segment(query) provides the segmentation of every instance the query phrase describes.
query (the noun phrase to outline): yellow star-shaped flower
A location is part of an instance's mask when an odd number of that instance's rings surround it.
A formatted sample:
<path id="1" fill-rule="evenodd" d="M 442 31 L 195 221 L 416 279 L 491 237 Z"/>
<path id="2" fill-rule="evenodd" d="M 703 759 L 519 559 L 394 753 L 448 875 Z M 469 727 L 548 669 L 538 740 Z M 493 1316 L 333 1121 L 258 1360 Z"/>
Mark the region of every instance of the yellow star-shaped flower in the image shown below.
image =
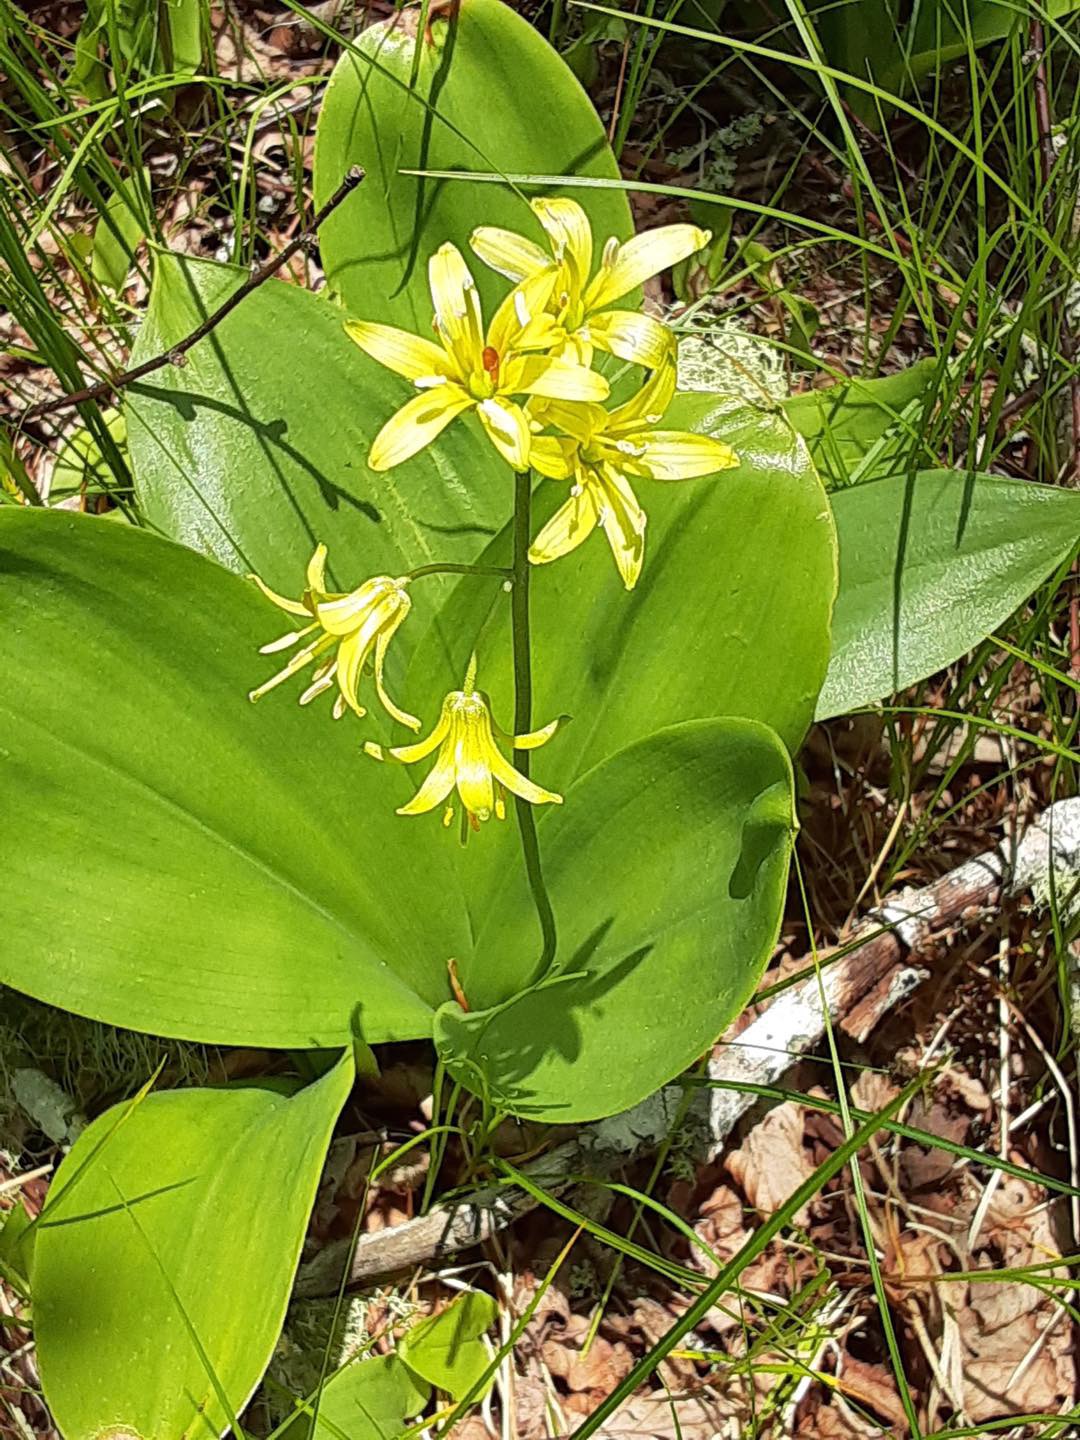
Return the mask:
<path id="1" fill-rule="evenodd" d="M 604 530 L 626 589 L 634 588 L 643 566 L 646 516 L 633 491 L 631 476 L 670 482 L 700 477 L 737 465 L 738 458 L 728 445 L 705 435 L 657 428 L 675 393 L 675 364 L 668 362 L 656 371 L 629 402 L 609 411 L 598 405 L 573 405 L 551 402 L 535 407 L 536 423 L 557 426 L 564 434 L 535 436 L 531 448 L 531 465 L 544 476 L 574 481 L 570 498 L 549 520 L 530 546 L 529 559 L 533 564 L 545 564 L 576 549 L 599 524 Z"/>
<path id="2" fill-rule="evenodd" d="M 690 224 L 674 224 L 643 232 L 622 243 L 611 237 L 605 245 L 600 266 L 592 278 L 593 236 L 586 212 L 574 200 L 557 198 L 537 198 L 530 203 L 548 238 L 552 254 L 524 236 L 505 229 L 482 226 L 473 231 L 469 244 L 476 254 L 492 268 L 517 283 L 545 273 L 555 259 L 559 273 L 549 301 L 564 352 L 590 364 L 593 348 L 607 351 L 628 362 L 655 370 L 674 354 L 674 337 L 664 324 L 636 311 L 608 309 L 648 279 L 701 249 L 711 240 L 710 232 Z"/>
<path id="3" fill-rule="evenodd" d="M 529 467 L 530 429 L 522 409 L 513 397 L 528 395 L 568 400 L 597 401 L 607 398 L 608 383 L 586 367 L 536 352 L 550 349 L 558 337 L 546 309 L 558 272 L 549 260 L 545 269 L 518 284 L 499 306 L 486 333 L 475 282 L 458 249 L 447 242 L 430 258 L 429 277 L 438 343 L 391 326 L 361 321 L 347 321 L 345 328 L 350 337 L 375 360 L 411 381 L 419 392 L 386 422 L 373 442 L 367 463 L 379 472 L 404 462 L 432 441 L 458 415 L 475 408 L 491 442 L 515 470 Z"/>

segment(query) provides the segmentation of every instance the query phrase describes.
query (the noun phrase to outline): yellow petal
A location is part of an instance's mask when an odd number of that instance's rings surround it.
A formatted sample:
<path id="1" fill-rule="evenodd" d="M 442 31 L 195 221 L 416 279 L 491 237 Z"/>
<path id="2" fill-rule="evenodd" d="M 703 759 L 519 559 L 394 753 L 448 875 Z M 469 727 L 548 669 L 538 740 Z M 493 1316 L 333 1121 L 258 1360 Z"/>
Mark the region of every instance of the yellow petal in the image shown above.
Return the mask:
<path id="1" fill-rule="evenodd" d="M 475 282 L 459 250 L 452 243 L 445 243 L 431 257 L 429 263 L 429 282 L 439 336 L 456 362 L 461 378 L 481 369 L 485 343 L 480 303 Z"/>
<path id="2" fill-rule="evenodd" d="M 612 466 L 604 466 L 602 471 L 604 496 L 600 511 L 600 522 L 605 532 L 621 577 L 627 590 L 633 589 L 640 575 L 644 556 L 644 536 L 646 517 L 628 483 Z"/>
<path id="3" fill-rule="evenodd" d="M 464 726 L 455 754 L 456 783 L 458 793 L 466 809 L 482 821 L 489 819 L 494 806 L 494 789 L 491 767 L 492 759 L 497 757 L 489 723 L 485 724 L 478 718 L 471 718 Z"/>
<path id="4" fill-rule="evenodd" d="M 497 227 L 479 226 L 472 232 L 469 243 L 474 253 L 488 266 L 515 283 L 538 273 L 551 265 L 551 258 L 538 244 L 515 232 Z"/>
<path id="5" fill-rule="evenodd" d="M 688 432 L 668 431 L 654 431 L 642 434 L 643 453 L 636 458 L 636 464 L 641 467 L 641 472 L 656 480 L 676 481 L 700 477 L 737 466 L 740 458 L 729 446 L 711 437 Z"/>
<path id="6" fill-rule="evenodd" d="M 590 317 L 585 332 L 596 347 L 625 361 L 653 370 L 674 359 L 676 352 L 676 342 L 673 333 L 664 325 L 650 316 L 638 312 L 617 310 L 604 312 Z"/>
<path id="7" fill-rule="evenodd" d="M 711 232 L 689 224 L 675 224 L 644 232 L 617 246 L 604 262 L 586 291 L 584 299 L 587 311 L 602 309 L 625 296 L 646 280 L 702 249 L 711 239 Z"/>
<path id="8" fill-rule="evenodd" d="M 372 322 L 348 321 L 344 327 L 350 338 L 377 362 L 409 380 L 414 381 L 440 376 L 461 379 L 460 375 L 455 375 L 452 358 L 441 346 L 414 334 L 397 328 Z"/>
<path id="9" fill-rule="evenodd" d="M 531 201 L 532 207 L 551 242 L 553 256 L 568 267 L 572 287 L 579 294 L 584 287 L 592 267 L 593 243 L 591 227 L 586 213 L 582 207 L 572 199 L 557 197 L 542 197 Z"/>
<path id="10" fill-rule="evenodd" d="M 492 776 L 508 790 L 532 804 L 553 803 L 562 804 L 562 796 L 541 787 L 519 772 L 496 749 L 491 760 Z"/>
<path id="11" fill-rule="evenodd" d="M 557 399 L 600 402 L 608 397 L 610 388 L 606 379 L 594 371 L 546 356 L 529 355 L 512 359 L 506 367 L 501 389 L 506 393 L 534 394 Z"/>
<path id="12" fill-rule="evenodd" d="M 534 564 L 549 563 L 573 551 L 590 535 L 598 523 L 599 509 L 594 488 L 590 485 L 576 487 L 577 492 L 560 508 L 542 528 L 532 543 L 528 552 L 528 560 Z"/>
<path id="13" fill-rule="evenodd" d="M 549 262 L 544 270 L 520 283 L 500 303 L 487 333 L 486 344 L 503 359 L 513 350 L 542 348 L 555 343 L 561 332 L 556 330 L 554 318 L 545 310 L 552 293 L 558 273 L 558 268 Z"/>
<path id="14" fill-rule="evenodd" d="M 411 801 L 397 809 L 397 814 L 405 816 L 416 815 L 428 812 L 442 803 L 453 790 L 456 776 L 455 771 L 453 748 L 448 740 L 439 756 L 435 765 Z"/>
<path id="15" fill-rule="evenodd" d="M 307 568 L 306 577 L 309 590 L 321 594 L 326 594 L 325 573 L 325 568 L 328 551 L 325 544 L 320 543 L 313 554 Z"/>
<path id="16" fill-rule="evenodd" d="M 386 652 L 390 641 L 396 630 L 407 614 L 407 609 L 403 609 L 400 613 L 379 635 L 376 644 L 374 664 L 374 677 L 377 694 L 382 705 L 393 718 L 406 727 L 419 732 L 421 726 L 421 720 L 398 707 L 390 697 L 385 687 L 384 672 Z"/>
<path id="17" fill-rule="evenodd" d="M 265 597 L 278 607 L 290 614 L 310 616 L 312 612 L 305 604 L 288 599 L 282 596 L 273 590 L 258 576 L 251 573 L 248 577 L 257 585 Z"/>
<path id="18" fill-rule="evenodd" d="M 399 589 L 389 577 L 381 576 L 369 579 L 350 593 L 316 604 L 316 615 L 324 630 L 336 636 L 346 636 L 364 627 L 372 635 L 394 615 L 404 601 L 406 611 L 410 603 L 406 594 Z"/>
<path id="19" fill-rule="evenodd" d="M 340 643 L 338 651 L 338 662 L 336 674 L 339 690 L 346 702 L 359 717 L 367 713 L 358 696 L 358 686 L 363 666 L 372 643 L 373 637 L 358 631 L 345 637 Z"/>
<path id="20" fill-rule="evenodd" d="M 575 441 L 566 436 L 536 436 L 531 439 L 530 452 L 530 464 L 539 473 L 548 478 L 565 480 L 574 475 L 578 447 Z"/>
<path id="21" fill-rule="evenodd" d="M 564 715 L 558 717 L 547 725 L 536 730 L 512 737 L 514 748 L 521 750 L 530 750 L 538 748 L 548 742 L 567 721 L 569 717 Z"/>
<path id="22" fill-rule="evenodd" d="M 387 753 L 395 760 L 404 764 L 416 763 L 426 758 L 441 744 L 448 734 L 451 727 L 450 696 L 444 703 L 438 720 L 432 732 L 422 740 L 409 745 L 390 747 Z"/>
<path id="23" fill-rule="evenodd" d="M 585 445 L 596 435 L 605 433 L 609 415 L 601 405 L 590 402 L 580 402 L 540 399 L 529 402 L 530 413 L 535 408 L 538 420 L 545 426 L 554 426 Z"/>
<path id="24" fill-rule="evenodd" d="M 489 438 L 502 456 L 515 470 L 526 470 L 529 464 L 531 434 L 528 422 L 521 408 L 509 401 L 498 398 L 488 398 L 478 404 L 478 415 Z"/>
<path id="25" fill-rule="evenodd" d="M 613 438 L 631 434 L 645 427 L 658 424 L 669 406 L 674 395 L 676 386 L 676 369 L 674 363 L 668 362 L 653 372 L 631 399 L 613 410 L 608 415 L 605 433 Z"/>
<path id="26" fill-rule="evenodd" d="M 476 402 L 461 386 L 448 382 L 431 390 L 421 392 L 410 400 L 388 420 L 374 440 L 368 458 L 369 468 L 378 471 L 390 469 L 408 459 L 428 444 L 458 415 Z"/>

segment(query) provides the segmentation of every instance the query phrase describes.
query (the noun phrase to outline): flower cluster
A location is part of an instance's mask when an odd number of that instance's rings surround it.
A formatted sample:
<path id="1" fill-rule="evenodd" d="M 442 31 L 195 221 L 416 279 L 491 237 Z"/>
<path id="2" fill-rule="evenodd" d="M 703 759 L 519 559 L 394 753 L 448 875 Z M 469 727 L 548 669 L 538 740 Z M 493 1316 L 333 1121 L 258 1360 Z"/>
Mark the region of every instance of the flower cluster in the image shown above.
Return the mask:
<path id="1" fill-rule="evenodd" d="M 429 280 L 434 313 L 434 341 L 378 322 L 349 321 L 344 328 L 363 351 L 410 382 L 416 392 L 382 427 L 367 456 L 370 468 L 384 472 L 417 454 L 459 416 L 474 411 L 490 443 L 514 470 L 569 483 L 569 496 L 530 541 L 527 560 L 536 566 L 558 560 L 602 528 L 626 589 L 635 587 L 643 566 L 646 517 L 631 483 L 641 477 L 665 482 L 703 477 L 738 463 L 730 448 L 709 436 L 660 427 L 675 394 L 677 341 L 658 319 L 617 305 L 650 277 L 705 246 L 710 234 L 690 224 L 671 225 L 605 246 L 594 273 L 593 233 L 584 210 L 571 199 L 534 199 L 532 206 L 549 248 L 508 230 L 479 226 L 469 242 L 480 259 L 513 283 L 486 328 L 475 280 L 458 248 L 446 243 L 429 260 Z M 308 566 L 306 587 L 298 601 L 282 597 L 253 576 L 275 606 L 307 622 L 261 648 L 264 654 L 296 648 L 284 668 L 249 694 L 253 701 L 313 665 L 301 705 L 336 687 L 333 715 L 366 715 L 359 688 L 369 665 L 377 698 L 392 719 L 419 733 L 422 722 L 389 697 L 384 676 L 386 649 L 411 609 L 410 584 L 437 565 L 403 576 L 376 575 L 346 593 L 326 589 L 326 547 L 319 545 Z M 525 757 L 515 767 L 498 746 L 525 753 L 548 742 L 561 721 L 515 736 L 496 725 L 487 696 L 477 688 L 474 656 L 461 689 L 446 694 L 438 720 L 426 738 L 400 746 L 364 745 L 371 758 L 411 765 L 435 755 L 434 765 L 399 815 L 419 815 L 444 805 L 444 825 L 453 820 L 455 791 L 462 808 L 462 834 L 493 817 L 504 819 L 508 792 L 527 804 L 561 803 L 562 797 L 531 780 Z M 610 384 L 593 364 L 603 354 L 643 368 L 645 376 L 635 393 L 611 406 Z M 523 538 L 514 574 L 523 583 L 527 568 Z"/>
<path id="2" fill-rule="evenodd" d="M 307 588 L 298 602 L 277 594 L 257 576 L 251 576 L 267 598 L 287 613 L 311 619 L 311 623 L 262 646 L 260 653 L 274 653 L 306 641 L 278 673 L 248 694 L 253 702 L 318 660 L 312 681 L 298 698 L 303 706 L 336 683 L 338 692 L 332 712 L 339 719 L 349 708 L 360 718 L 368 713 L 358 698 L 358 685 L 366 662 L 371 658 L 377 697 L 392 718 L 418 732 L 422 722 L 395 704 L 384 686 L 384 664 L 388 644 L 412 607 L 408 591 L 410 577 L 375 576 L 348 593 L 328 592 L 325 587 L 326 547 L 319 544 L 307 568 Z M 505 819 L 507 790 L 532 804 L 561 803 L 562 797 L 537 785 L 507 761 L 496 745 L 496 735 L 518 752 L 539 748 L 556 733 L 562 719 L 524 735 L 510 735 L 495 723 L 486 694 L 476 688 L 475 656 L 469 667 L 462 690 L 446 695 L 438 721 L 429 736 L 415 744 L 385 748 L 369 741 L 364 748 L 372 758 L 410 764 L 423 760 L 439 748 L 435 766 L 413 799 L 398 809 L 399 815 L 422 815 L 442 804 L 456 787 L 463 807 L 463 815 L 474 829 L 493 816 Z M 452 802 L 444 811 L 444 824 L 450 824 L 454 814 Z"/>
<path id="3" fill-rule="evenodd" d="M 703 248 L 710 233 L 690 224 L 668 225 L 621 242 L 609 238 L 593 274 L 593 234 L 585 210 L 570 198 L 543 198 L 531 202 L 550 250 L 512 231 L 479 226 L 469 240 L 478 258 L 515 283 L 485 331 L 476 282 L 457 247 L 445 243 L 429 261 L 429 278 L 437 343 L 387 325 L 356 321 L 345 324 L 349 336 L 373 358 L 410 381 L 419 392 L 383 425 L 367 458 L 372 469 L 386 470 L 417 454 L 459 415 L 474 409 L 493 445 L 516 471 L 532 467 L 546 477 L 571 482 L 569 499 L 536 538 L 529 556 L 534 564 L 548 563 L 580 545 L 598 525 L 604 530 L 625 586 L 633 589 L 642 568 L 646 517 L 630 484 L 633 477 L 667 481 L 704 477 L 738 463 L 730 448 L 712 437 L 658 428 L 675 391 L 676 339 L 668 327 L 644 313 L 612 307 L 654 275 Z M 610 385 L 591 365 L 600 351 L 651 372 L 636 396 L 611 410 L 604 409 Z"/>

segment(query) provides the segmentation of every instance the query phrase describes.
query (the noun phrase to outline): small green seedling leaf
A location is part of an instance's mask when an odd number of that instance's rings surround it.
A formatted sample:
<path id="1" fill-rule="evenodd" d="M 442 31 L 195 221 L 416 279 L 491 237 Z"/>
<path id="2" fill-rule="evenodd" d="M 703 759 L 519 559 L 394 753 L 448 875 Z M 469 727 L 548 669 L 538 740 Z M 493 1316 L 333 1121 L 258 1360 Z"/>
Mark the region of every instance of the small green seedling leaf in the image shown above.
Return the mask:
<path id="1" fill-rule="evenodd" d="M 494 1299 L 483 1292 L 468 1292 L 456 1298 L 446 1309 L 414 1326 L 404 1338 L 397 1350 L 401 1360 L 419 1377 L 433 1387 L 448 1394 L 455 1401 L 464 1398 L 481 1379 L 490 1362 L 482 1337 L 495 1321 L 498 1312 Z"/>
<path id="2" fill-rule="evenodd" d="M 397 1354 L 354 1360 L 328 1378 L 318 1397 L 317 1419 L 303 1411 L 282 1432 L 280 1440 L 377 1440 L 397 1440 L 409 1421 L 422 1412 L 430 1397 L 430 1387 L 404 1364 Z"/>

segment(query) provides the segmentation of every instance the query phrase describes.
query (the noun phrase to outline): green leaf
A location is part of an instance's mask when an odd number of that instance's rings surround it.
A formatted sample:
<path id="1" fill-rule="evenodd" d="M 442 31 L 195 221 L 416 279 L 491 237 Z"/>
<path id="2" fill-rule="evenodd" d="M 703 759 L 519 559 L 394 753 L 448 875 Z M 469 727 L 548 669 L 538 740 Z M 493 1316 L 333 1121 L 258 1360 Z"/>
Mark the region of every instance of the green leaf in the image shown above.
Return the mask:
<path id="1" fill-rule="evenodd" d="M 114 191 L 96 225 L 94 231 L 91 273 L 96 280 L 114 290 L 122 289 L 132 265 L 135 252 L 147 229 L 143 200 L 138 186 L 130 179 L 117 181 Z M 149 170 L 143 169 L 144 183 L 149 184 Z"/>
<path id="2" fill-rule="evenodd" d="M 388 322 L 428 334 L 432 310 L 426 272 L 428 256 L 448 240 L 468 254 L 467 238 L 478 223 L 507 227 L 541 240 L 543 235 L 520 190 L 466 181 L 443 182 L 400 174 L 406 169 L 463 169 L 618 178 L 618 170 L 596 110 L 566 64 L 528 22 L 499 0 L 463 0 L 454 20 L 434 15 L 417 51 L 416 29 L 422 10 L 416 6 L 364 31 L 338 63 L 326 92 L 317 129 L 314 171 L 316 204 L 324 204 L 353 164 L 363 165 L 368 176 L 354 198 L 329 218 L 320 231 L 320 249 L 329 282 L 357 317 Z M 591 217 L 598 254 L 608 236 L 626 237 L 633 231 L 626 194 L 618 190 L 573 191 Z M 486 307 L 505 292 L 505 285 L 477 260 L 473 267 Z"/>
<path id="3" fill-rule="evenodd" d="M 45 1396 L 67 1440 L 112 1433 L 152 1440 L 221 1433 L 252 1396 L 279 1334 L 332 1128 L 352 1085 L 351 1056 L 346 1055 L 325 1077 L 289 1099 L 257 1087 L 158 1093 L 133 1106 L 116 1106 L 89 1127 L 58 1170 L 37 1229 L 32 1279 L 35 1336 Z"/>
<path id="4" fill-rule="evenodd" d="M 174 73 L 193 74 L 199 70 L 202 59 L 202 39 L 204 12 L 208 11 L 207 0 L 167 0 L 167 16 L 171 57 L 171 68 Z"/>
<path id="5" fill-rule="evenodd" d="M 840 545 L 840 583 L 833 623 L 833 652 L 816 713 L 820 720 L 877 701 L 943 668 L 971 649 L 1001 624 L 1080 543 L 1080 493 L 961 471 L 937 470 L 887 478 L 835 492 L 831 497 Z"/>
<path id="6" fill-rule="evenodd" d="M 410 1420 L 422 1411 L 430 1396 L 430 1388 L 415 1376 L 396 1354 L 353 1361 L 332 1375 L 323 1387 L 318 1400 L 318 1415 L 314 1426 L 310 1416 L 301 1413 L 283 1432 L 280 1440 L 306 1440 L 314 1433 L 318 1440 L 342 1440 L 343 1435 L 352 1440 L 397 1440 Z"/>
<path id="7" fill-rule="evenodd" d="M 895 472 L 910 453 L 918 453 L 930 388 L 938 373 L 937 361 L 929 357 L 897 373 L 869 380 L 853 378 L 828 387 L 795 396 L 784 403 L 784 410 L 796 429 L 807 441 L 813 459 L 826 484 L 833 488 L 877 478 Z"/>
<path id="8" fill-rule="evenodd" d="M 330 544 L 330 576 L 345 562 L 363 571 L 352 583 L 384 570 L 394 574 L 433 560 L 469 560 L 505 519 L 511 490 L 507 468 L 469 422 L 458 421 L 430 448 L 389 475 L 376 475 L 365 464 L 370 442 L 386 420 L 410 397 L 408 384 L 368 359 L 344 333 L 344 315 L 327 298 L 275 280 L 257 289 L 188 354 L 182 368 L 168 366 L 125 390 L 127 427 L 138 498 L 150 525 L 235 569 L 254 571 L 279 590 L 292 590 L 318 540 Z M 148 314 L 133 354 L 135 364 L 168 350 L 212 313 L 246 278 L 241 269 L 162 254 L 158 258 Z"/>
<path id="9" fill-rule="evenodd" d="M 492 1297 L 481 1292 L 470 1291 L 458 1296 L 446 1309 L 411 1328 L 398 1348 L 398 1354 L 409 1369 L 433 1387 L 447 1393 L 455 1401 L 463 1399 L 481 1379 L 489 1364 L 489 1357 L 481 1338 L 496 1320 L 498 1309 Z"/>
<path id="10" fill-rule="evenodd" d="M 616 755 L 580 779 L 539 828 L 547 883 L 560 927 L 560 963 L 548 980 L 500 1005 L 467 1013 L 450 1003 L 437 1012 L 435 1034 L 440 1056 L 454 1077 L 499 1107 L 554 1123 L 585 1121 L 630 1107 L 691 1064 L 745 1005 L 772 950 L 780 924 L 794 826 L 791 763 L 777 737 L 763 725 L 733 718 L 674 725 Z M 525 887 L 504 885 L 492 898 L 477 937 L 473 974 L 489 972 L 514 955 L 531 920 Z"/>
<path id="11" fill-rule="evenodd" d="M 255 588 L 184 548 L 88 516 L 11 509 L 0 511 L 0 734 L 0 805 L 5 827 L 4 945 L 0 949 L 0 982 L 99 1020 L 160 1034 L 213 1042 L 294 1047 L 351 1045 L 353 1010 L 360 1003 L 359 1031 L 368 1043 L 428 1034 L 431 1009 L 448 996 L 446 959 L 469 943 L 464 901 L 454 886 L 451 848 L 439 827 L 400 819 L 392 772 L 362 755 L 365 725 L 348 718 L 335 725 L 324 707 L 299 708 L 294 685 L 251 706 L 245 692 L 276 667 L 255 650 L 285 628 Z"/>
<path id="12" fill-rule="evenodd" d="M 78 426 L 66 440 L 59 451 L 49 487 L 50 504 L 72 495 L 99 493 L 110 488 L 112 472 L 93 433 L 85 426 Z M 101 418 L 122 454 L 126 447 L 126 428 L 122 413 L 109 407 L 101 412 Z"/>

